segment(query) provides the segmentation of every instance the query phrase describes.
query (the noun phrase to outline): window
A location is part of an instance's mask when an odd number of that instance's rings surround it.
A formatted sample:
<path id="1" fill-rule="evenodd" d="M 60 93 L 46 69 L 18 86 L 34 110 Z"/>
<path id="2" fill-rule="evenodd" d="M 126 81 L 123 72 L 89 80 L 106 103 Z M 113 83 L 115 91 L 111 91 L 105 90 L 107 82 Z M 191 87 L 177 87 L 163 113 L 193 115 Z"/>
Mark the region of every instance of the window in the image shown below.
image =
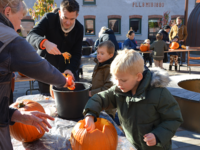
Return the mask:
<path id="1" fill-rule="evenodd" d="M 161 19 L 157 18 L 152 18 L 148 20 L 148 40 L 149 38 L 151 42 L 152 41 L 156 40 L 156 35 L 161 28 L 162 24 L 161 23 Z"/>
<path id="2" fill-rule="evenodd" d="M 114 33 L 117 34 L 121 34 L 121 19 L 115 18 L 111 18 L 113 19 L 108 19 L 108 27 L 113 30 Z"/>
<path id="3" fill-rule="evenodd" d="M 84 23 L 85 21 L 85 35 L 95 35 L 95 19 L 85 19 Z"/>
<path id="4" fill-rule="evenodd" d="M 84 5 L 91 4 L 95 5 L 96 4 L 96 0 L 83 0 L 83 3 Z"/>
<path id="5" fill-rule="evenodd" d="M 130 22 L 129 27 L 130 25 L 129 29 L 132 29 L 135 33 L 136 34 L 141 34 L 141 19 L 139 18 L 133 18 L 129 20 L 131 21 Z"/>

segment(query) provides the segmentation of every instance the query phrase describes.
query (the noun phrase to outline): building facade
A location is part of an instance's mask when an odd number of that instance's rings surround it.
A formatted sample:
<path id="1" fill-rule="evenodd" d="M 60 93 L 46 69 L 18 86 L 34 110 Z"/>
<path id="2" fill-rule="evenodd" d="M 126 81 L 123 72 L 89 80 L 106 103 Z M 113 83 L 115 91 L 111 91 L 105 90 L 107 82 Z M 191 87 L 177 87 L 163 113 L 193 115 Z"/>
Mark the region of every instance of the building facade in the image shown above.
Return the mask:
<path id="1" fill-rule="evenodd" d="M 136 34 L 135 36 L 136 40 L 143 40 L 149 38 L 153 40 L 157 31 L 161 28 L 163 23 L 162 19 L 165 12 L 169 12 L 169 20 L 175 20 L 176 17 L 179 16 L 184 20 L 185 0 L 77 0 L 80 6 L 80 10 L 79 15 L 77 19 L 84 25 L 84 36 L 90 38 L 94 40 L 98 38 L 98 34 L 102 26 L 110 27 L 115 33 L 116 37 L 118 41 L 122 41 L 126 39 L 126 35 L 129 29 L 133 29 Z M 195 0 L 189 0 L 188 9 L 188 18 L 195 5 Z M 33 7 L 35 0 L 24 0 L 29 8 Z M 62 0 L 55 0 L 59 7 Z"/>

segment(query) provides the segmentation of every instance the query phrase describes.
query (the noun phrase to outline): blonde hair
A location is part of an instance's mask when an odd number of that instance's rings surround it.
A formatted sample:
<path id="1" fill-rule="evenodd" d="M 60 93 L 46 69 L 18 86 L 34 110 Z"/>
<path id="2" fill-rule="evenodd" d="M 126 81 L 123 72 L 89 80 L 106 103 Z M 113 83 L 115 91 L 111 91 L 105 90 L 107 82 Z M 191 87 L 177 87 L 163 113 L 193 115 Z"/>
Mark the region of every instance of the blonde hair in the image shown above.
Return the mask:
<path id="1" fill-rule="evenodd" d="M 99 36 L 100 37 L 103 32 L 108 29 L 108 28 L 104 26 L 100 29 Z"/>
<path id="2" fill-rule="evenodd" d="M 110 68 L 110 72 L 112 75 L 120 72 L 121 73 L 129 73 L 133 75 L 135 75 L 144 71 L 144 61 L 141 55 L 137 51 L 130 49 L 132 50 L 124 49 L 126 50 L 118 51 L 118 54 L 111 64 Z"/>
<path id="3" fill-rule="evenodd" d="M 127 38 L 129 38 L 129 37 L 133 32 L 135 34 L 133 30 L 131 28 L 131 31 L 130 29 L 126 35 Z"/>
<path id="4" fill-rule="evenodd" d="M 143 42 L 147 43 L 148 41 L 150 44 L 150 40 L 148 39 L 147 39 Z"/>
<path id="5" fill-rule="evenodd" d="M 16 13 L 20 11 L 22 6 L 23 10 L 23 16 L 27 16 L 26 15 L 28 11 L 28 9 L 24 1 L 20 0 L 0 0 L 0 10 L 1 14 L 2 12 L 5 8 L 9 6 L 11 9 L 12 13 Z"/>

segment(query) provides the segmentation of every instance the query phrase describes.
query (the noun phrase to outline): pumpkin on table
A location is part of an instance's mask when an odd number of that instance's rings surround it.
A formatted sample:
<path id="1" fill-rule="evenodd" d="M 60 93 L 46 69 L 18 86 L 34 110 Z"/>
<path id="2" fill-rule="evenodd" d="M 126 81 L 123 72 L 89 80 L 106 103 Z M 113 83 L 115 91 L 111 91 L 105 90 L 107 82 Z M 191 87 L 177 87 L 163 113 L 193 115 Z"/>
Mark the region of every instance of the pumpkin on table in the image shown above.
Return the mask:
<path id="1" fill-rule="evenodd" d="M 150 50 L 150 44 L 145 44 L 147 43 L 144 44 L 143 42 L 140 46 L 140 50 L 143 52 Z"/>
<path id="2" fill-rule="evenodd" d="M 95 123 L 95 128 L 93 131 L 89 132 L 88 133 L 84 127 L 85 125 L 85 119 L 78 122 L 74 127 L 72 131 L 70 141 L 72 149 L 73 150 L 115 150 L 117 149 L 118 139 L 117 131 L 116 130 L 112 123 L 105 119 L 101 118 L 97 118 L 97 120 Z"/>
<path id="3" fill-rule="evenodd" d="M 177 42 L 173 42 L 169 45 L 170 49 L 178 49 L 179 48 L 179 44 Z"/>
<path id="4" fill-rule="evenodd" d="M 14 125 L 10 126 L 10 133 L 12 137 L 19 141 L 24 142 L 32 142 L 41 138 L 45 133 L 45 132 L 42 127 L 41 129 L 42 131 L 42 135 L 41 132 L 40 134 L 36 127 L 29 125 L 24 124 L 16 122 Z M 19 110 L 28 111 L 39 111 L 45 113 L 44 109 L 40 104 L 36 102 L 31 100 L 26 99 L 21 102 L 16 102 L 9 106 L 11 107 Z"/>

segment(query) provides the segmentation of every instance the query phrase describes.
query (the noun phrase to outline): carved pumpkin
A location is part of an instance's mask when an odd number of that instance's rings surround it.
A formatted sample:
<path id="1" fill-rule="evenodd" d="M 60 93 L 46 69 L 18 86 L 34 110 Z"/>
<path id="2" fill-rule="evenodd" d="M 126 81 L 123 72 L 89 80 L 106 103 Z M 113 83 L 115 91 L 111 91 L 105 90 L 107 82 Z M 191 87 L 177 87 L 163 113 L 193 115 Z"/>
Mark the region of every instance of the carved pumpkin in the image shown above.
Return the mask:
<path id="1" fill-rule="evenodd" d="M 63 76 L 66 78 L 68 78 L 68 85 L 66 86 L 71 86 L 72 85 L 72 81 L 73 79 L 71 75 L 67 75 L 63 73 Z M 52 88 L 54 86 L 50 85 L 50 94 L 53 99 L 55 99 L 54 94 Z M 75 89 L 75 85 L 74 87 L 69 88 L 71 87 L 66 87 L 70 90 L 74 90 Z"/>
<path id="2" fill-rule="evenodd" d="M 185 45 L 181 45 L 182 50 L 183 49 L 186 49 L 186 46 Z"/>
<path id="3" fill-rule="evenodd" d="M 143 52 L 150 50 L 150 45 L 148 44 L 141 44 L 140 46 L 140 50 Z"/>
<path id="4" fill-rule="evenodd" d="M 173 42 L 169 45 L 170 49 L 178 49 L 179 48 L 179 44 L 177 42 Z"/>
<path id="5" fill-rule="evenodd" d="M 41 128 L 42 130 L 42 134 L 40 134 L 36 127 L 30 125 L 26 125 L 21 123 L 16 122 L 14 125 L 10 126 L 10 133 L 12 137 L 21 142 L 32 142 L 39 139 L 44 135 L 45 131 Z M 39 111 L 45 113 L 44 108 L 38 103 L 34 101 L 26 99 L 26 100 L 21 101 L 24 103 L 18 102 L 16 102 L 11 105 L 10 106 L 10 107 L 15 108 L 19 110 L 28 111 Z"/>
<path id="6" fill-rule="evenodd" d="M 73 150 L 115 150 L 117 149 L 118 139 L 117 131 L 116 130 L 112 123 L 111 124 L 108 120 L 101 118 L 97 118 L 97 120 L 95 123 L 95 130 L 91 131 L 92 132 L 87 132 L 85 128 L 84 129 L 85 121 L 86 120 L 82 120 L 77 123 L 74 127 L 72 131 L 70 141 L 72 149 Z"/>
<path id="7" fill-rule="evenodd" d="M 19 72 L 18 73 L 21 77 L 25 77 L 27 76 Z"/>

